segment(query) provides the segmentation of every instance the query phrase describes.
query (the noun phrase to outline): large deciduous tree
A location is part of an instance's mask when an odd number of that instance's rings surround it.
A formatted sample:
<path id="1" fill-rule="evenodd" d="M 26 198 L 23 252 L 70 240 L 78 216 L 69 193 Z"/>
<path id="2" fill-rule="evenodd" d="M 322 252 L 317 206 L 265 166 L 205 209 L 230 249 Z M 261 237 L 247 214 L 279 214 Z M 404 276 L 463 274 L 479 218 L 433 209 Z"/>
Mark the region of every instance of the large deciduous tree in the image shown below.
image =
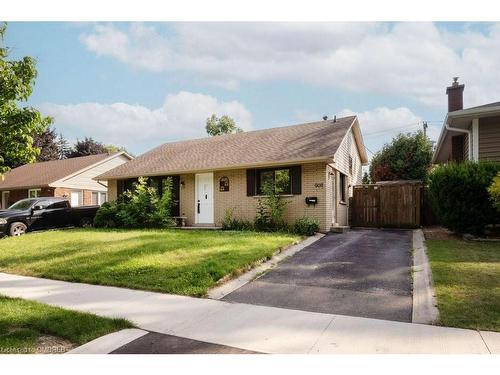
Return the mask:
<path id="1" fill-rule="evenodd" d="M 108 152 L 105 146 L 101 143 L 96 141 L 90 137 L 85 137 L 85 140 L 77 140 L 72 151 L 69 153 L 68 158 L 78 157 L 85 156 L 100 154 Z"/>
<path id="2" fill-rule="evenodd" d="M 0 175 L 17 166 L 35 161 L 40 152 L 33 142 L 33 135 L 42 134 L 52 121 L 50 117 L 42 117 L 39 111 L 29 106 L 20 107 L 18 103 L 26 101 L 32 92 L 37 73 L 34 59 L 27 56 L 19 60 L 8 60 L 9 49 L 2 44 L 7 25 L 3 22 L 0 26 L 0 150 Z"/>
<path id="3" fill-rule="evenodd" d="M 237 127 L 235 121 L 229 116 L 225 115 L 219 118 L 214 114 L 209 118 L 207 118 L 206 125 L 206 130 L 209 136 L 216 136 L 226 134 L 238 133 L 243 131 L 241 128 Z"/>
<path id="4" fill-rule="evenodd" d="M 57 135 L 55 129 L 49 127 L 42 133 L 34 136 L 34 146 L 40 149 L 40 153 L 35 161 L 44 161 L 57 160 L 60 158 Z"/>
<path id="5" fill-rule="evenodd" d="M 425 180 L 431 165 L 432 155 L 432 145 L 429 138 L 421 131 L 411 134 L 400 134 L 393 139 L 390 144 L 386 144 L 383 149 L 375 154 L 371 162 L 370 169 L 370 178 L 372 182 L 395 180 Z"/>

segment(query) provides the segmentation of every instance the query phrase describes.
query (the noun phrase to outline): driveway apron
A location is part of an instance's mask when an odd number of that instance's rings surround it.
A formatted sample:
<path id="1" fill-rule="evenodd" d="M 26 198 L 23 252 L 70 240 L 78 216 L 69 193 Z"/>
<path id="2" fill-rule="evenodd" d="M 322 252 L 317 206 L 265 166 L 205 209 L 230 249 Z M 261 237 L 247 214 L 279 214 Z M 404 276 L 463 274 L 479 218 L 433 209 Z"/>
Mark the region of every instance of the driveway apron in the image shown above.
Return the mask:
<path id="1" fill-rule="evenodd" d="M 263 276 L 227 295 L 223 300 L 309 311 L 400 321 L 411 322 L 412 306 L 411 260 L 412 236 L 411 231 L 384 230 L 354 230 L 341 234 L 330 234 L 291 257 Z"/>

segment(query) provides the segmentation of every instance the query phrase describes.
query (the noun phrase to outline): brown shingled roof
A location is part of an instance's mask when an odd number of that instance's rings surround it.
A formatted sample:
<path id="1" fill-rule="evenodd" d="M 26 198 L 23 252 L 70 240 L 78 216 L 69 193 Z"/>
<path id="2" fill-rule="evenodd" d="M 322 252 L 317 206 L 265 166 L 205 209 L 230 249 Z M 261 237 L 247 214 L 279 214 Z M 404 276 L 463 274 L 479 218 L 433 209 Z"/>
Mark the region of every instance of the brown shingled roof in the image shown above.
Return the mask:
<path id="1" fill-rule="evenodd" d="M 0 177 L 0 190 L 26 188 L 46 186 L 58 180 L 110 157 L 109 153 L 58 160 L 28 164 L 16 168 L 6 173 L 3 182 Z"/>
<path id="2" fill-rule="evenodd" d="M 276 128 L 176 142 L 164 144 L 132 160 L 97 177 L 102 180 L 153 175 L 170 174 L 209 170 L 225 169 L 270 164 L 311 160 L 326 160 L 333 157 L 345 135 L 355 120 L 355 115 L 334 120 L 329 120 Z"/>

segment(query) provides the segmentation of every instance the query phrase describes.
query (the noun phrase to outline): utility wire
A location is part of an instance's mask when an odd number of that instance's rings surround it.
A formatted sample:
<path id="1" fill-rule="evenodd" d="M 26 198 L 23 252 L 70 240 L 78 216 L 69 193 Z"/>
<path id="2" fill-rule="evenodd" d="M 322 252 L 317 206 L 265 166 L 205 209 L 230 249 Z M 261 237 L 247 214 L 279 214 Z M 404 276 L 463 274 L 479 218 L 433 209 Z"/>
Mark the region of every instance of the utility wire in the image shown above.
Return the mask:
<path id="1" fill-rule="evenodd" d="M 423 123 L 421 122 L 417 122 L 419 123 L 408 124 L 403 126 L 397 127 L 392 128 L 374 132 L 365 134 L 363 136 L 365 137 L 373 135 L 380 134 L 388 132 L 393 132 L 391 131 L 409 128 L 419 126 Z"/>

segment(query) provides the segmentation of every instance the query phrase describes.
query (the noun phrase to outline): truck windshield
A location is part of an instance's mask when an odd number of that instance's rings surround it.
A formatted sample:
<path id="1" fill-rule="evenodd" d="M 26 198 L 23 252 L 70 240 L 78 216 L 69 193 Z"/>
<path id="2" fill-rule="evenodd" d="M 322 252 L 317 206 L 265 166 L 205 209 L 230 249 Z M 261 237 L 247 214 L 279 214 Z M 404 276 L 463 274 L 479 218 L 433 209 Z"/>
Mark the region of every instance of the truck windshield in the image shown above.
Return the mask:
<path id="1" fill-rule="evenodd" d="M 33 205 L 37 200 L 38 199 L 23 199 L 10 206 L 9 209 L 16 210 L 23 210 L 27 209 Z"/>

